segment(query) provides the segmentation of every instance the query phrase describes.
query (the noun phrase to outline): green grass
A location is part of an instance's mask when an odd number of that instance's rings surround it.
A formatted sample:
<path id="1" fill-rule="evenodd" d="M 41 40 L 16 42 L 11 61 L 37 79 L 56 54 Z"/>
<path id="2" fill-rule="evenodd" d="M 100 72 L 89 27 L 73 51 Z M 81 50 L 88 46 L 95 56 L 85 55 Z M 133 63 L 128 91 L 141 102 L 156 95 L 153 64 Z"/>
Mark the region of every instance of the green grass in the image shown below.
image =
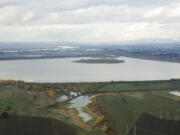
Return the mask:
<path id="1" fill-rule="evenodd" d="M 174 119 L 177 114 L 180 114 L 180 104 L 177 102 L 161 96 L 149 93 L 145 92 L 147 93 L 143 93 L 143 97 L 141 96 L 133 96 L 134 93 L 129 93 L 123 94 L 123 98 L 127 101 L 122 100 L 122 97 L 118 95 L 116 96 L 106 96 L 99 99 L 99 101 L 107 106 L 108 111 L 111 115 L 115 123 L 118 135 L 125 135 L 126 133 L 126 128 L 128 124 L 130 130 L 130 128 L 131 128 L 142 113 L 142 112 L 146 112 L 152 115 L 159 117 L 161 112 L 163 113 L 163 117 L 166 118 L 167 116 L 167 112 L 169 113 L 169 117 L 170 119 Z"/>
<path id="2" fill-rule="evenodd" d="M 113 82 L 105 85 L 99 89 L 100 91 L 111 92 L 118 92 L 124 90 L 155 90 L 162 89 L 160 90 L 165 89 L 175 89 L 180 88 L 180 81 L 178 80 L 168 80 L 163 81 L 141 81 L 137 82 L 139 81 L 133 82 Z"/>
<path id="3" fill-rule="evenodd" d="M 14 98 L 0 98 L 0 110 L 5 110 L 9 107 L 11 107 L 12 110 L 17 110 L 17 106 L 16 101 Z"/>
<path id="4" fill-rule="evenodd" d="M 172 100 L 180 102 L 180 97 L 169 93 L 171 91 L 155 91 L 151 93 L 153 93 L 153 94 L 165 97 Z"/>
<path id="5" fill-rule="evenodd" d="M 87 135 L 85 133 L 79 130 L 78 129 L 75 135 Z"/>

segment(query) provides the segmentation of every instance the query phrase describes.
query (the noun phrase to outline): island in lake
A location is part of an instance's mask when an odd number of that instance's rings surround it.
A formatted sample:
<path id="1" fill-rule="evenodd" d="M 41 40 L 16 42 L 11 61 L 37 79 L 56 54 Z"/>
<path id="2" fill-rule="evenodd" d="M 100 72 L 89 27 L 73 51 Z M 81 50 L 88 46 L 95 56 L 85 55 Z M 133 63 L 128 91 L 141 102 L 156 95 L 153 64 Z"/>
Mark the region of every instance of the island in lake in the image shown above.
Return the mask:
<path id="1" fill-rule="evenodd" d="M 115 59 L 109 58 L 99 58 L 95 59 L 82 59 L 74 61 L 72 62 L 83 63 L 96 64 L 98 63 L 101 64 L 105 63 L 108 64 L 120 63 L 124 63 L 126 61 L 122 60 Z"/>

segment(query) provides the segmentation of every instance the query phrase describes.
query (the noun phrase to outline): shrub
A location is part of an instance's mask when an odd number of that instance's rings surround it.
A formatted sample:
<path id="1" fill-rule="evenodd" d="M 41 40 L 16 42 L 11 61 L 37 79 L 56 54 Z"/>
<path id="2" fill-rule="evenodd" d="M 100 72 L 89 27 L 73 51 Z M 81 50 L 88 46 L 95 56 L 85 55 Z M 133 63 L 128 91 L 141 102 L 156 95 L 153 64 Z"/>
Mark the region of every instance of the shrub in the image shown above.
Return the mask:
<path id="1" fill-rule="evenodd" d="M 55 98 L 56 96 L 55 90 L 54 92 L 52 89 L 48 89 L 47 92 L 48 96 L 52 97 L 50 98 Z"/>

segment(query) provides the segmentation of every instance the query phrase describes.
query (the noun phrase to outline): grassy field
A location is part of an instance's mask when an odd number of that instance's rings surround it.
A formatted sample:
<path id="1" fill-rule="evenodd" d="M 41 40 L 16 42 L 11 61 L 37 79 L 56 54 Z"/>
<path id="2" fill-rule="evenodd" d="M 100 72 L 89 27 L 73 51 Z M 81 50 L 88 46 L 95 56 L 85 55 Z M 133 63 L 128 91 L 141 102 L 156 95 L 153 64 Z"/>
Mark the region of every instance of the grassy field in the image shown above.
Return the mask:
<path id="1" fill-rule="evenodd" d="M 99 89 L 99 91 L 104 92 L 118 92 L 126 90 L 159 90 L 157 89 L 161 90 L 165 90 L 166 88 L 166 90 L 170 89 L 168 90 L 180 89 L 180 80 L 166 80 L 164 81 L 141 81 L 137 82 L 139 81 L 131 82 L 113 82 L 105 84 L 104 86 Z"/>
<path id="2" fill-rule="evenodd" d="M 0 110 L 4 111 L 8 109 L 6 108 L 10 108 L 9 107 L 13 110 L 17 110 L 17 106 L 16 101 L 14 98 L 0 98 Z"/>
<path id="3" fill-rule="evenodd" d="M 147 92 L 137 92 L 135 93 L 124 93 L 120 95 L 112 96 L 107 96 L 99 98 L 100 102 L 106 105 L 108 111 L 111 115 L 115 123 L 117 131 L 117 135 L 126 135 L 127 129 L 127 124 L 130 129 L 133 125 L 134 125 L 136 121 L 143 112 L 146 112 L 150 114 L 155 116 L 160 117 L 161 113 L 163 118 L 174 119 L 178 115 L 179 117 L 180 113 L 180 103 L 164 96 L 163 97 L 161 92 L 161 96 L 153 93 Z M 165 95 L 167 94 L 166 92 Z"/>
<path id="4" fill-rule="evenodd" d="M 180 102 L 180 97 L 169 93 L 169 91 L 152 91 L 153 94 L 157 95 L 162 96 L 175 101 Z"/>

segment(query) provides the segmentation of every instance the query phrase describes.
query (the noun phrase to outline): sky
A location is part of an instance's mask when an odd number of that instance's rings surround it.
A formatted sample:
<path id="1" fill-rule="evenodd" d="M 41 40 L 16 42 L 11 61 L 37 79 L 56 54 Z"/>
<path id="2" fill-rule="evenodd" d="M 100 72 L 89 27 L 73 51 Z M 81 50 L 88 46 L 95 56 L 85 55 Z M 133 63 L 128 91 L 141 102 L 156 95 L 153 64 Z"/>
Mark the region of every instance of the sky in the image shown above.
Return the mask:
<path id="1" fill-rule="evenodd" d="M 0 0 L 0 41 L 48 41 L 71 42 L 96 43 L 126 42 L 159 40 L 166 41 L 180 41 L 180 0 Z"/>

